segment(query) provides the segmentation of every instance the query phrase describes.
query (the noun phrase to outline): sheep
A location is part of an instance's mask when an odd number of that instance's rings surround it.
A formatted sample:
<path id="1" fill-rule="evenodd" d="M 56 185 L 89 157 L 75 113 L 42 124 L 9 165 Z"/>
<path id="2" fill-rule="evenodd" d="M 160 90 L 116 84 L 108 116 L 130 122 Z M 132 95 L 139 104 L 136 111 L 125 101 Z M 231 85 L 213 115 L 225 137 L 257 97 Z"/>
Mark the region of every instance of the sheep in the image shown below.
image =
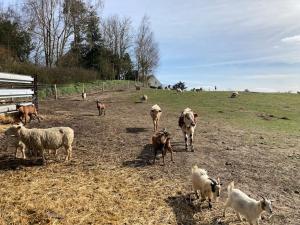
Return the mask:
<path id="1" fill-rule="evenodd" d="M 234 182 L 231 182 L 228 186 L 228 197 L 226 201 L 223 213 L 224 218 L 227 207 L 230 207 L 234 209 L 239 220 L 242 221 L 240 214 L 244 216 L 248 221 L 250 225 L 254 224 L 259 225 L 259 220 L 260 216 L 263 211 L 267 211 L 268 213 L 272 214 L 272 206 L 271 201 L 263 197 L 262 196 L 262 200 L 257 201 L 257 200 L 251 198 L 244 193 L 238 189 L 234 189 Z"/>
<path id="2" fill-rule="evenodd" d="M 32 116 L 35 116 L 38 120 L 40 123 L 40 117 L 38 115 L 37 110 L 34 104 L 31 105 L 28 105 L 24 106 L 26 105 L 20 106 L 22 105 L 17 105 L 17 109 L 19 113 L 19 115 L 20 119 L 23 123 L 22 118 L 25 119 L 24 124 L 25 126 L 27 123 L 27 117 L 29 116 L 30 120 L 29 118 L 29 124 L 34 117 Z"/>
<path id="3" fill-rule="evenodd" d="M 152 145 L 154 152 L 154 157 L 153 164 L 155 164 L 155 161 L 158 150 L 161 150 L 162 152 L 163 161 L 163 165 L 165 165 L 165 161 L 164 159 L 167 151 L 169 151 L 171 154 L 171 160 L 174 164 L 173 155 L 173 151 L 170 140 L 171 139 L 170 134 L 165 130 L 167 129 L 163 129 L 163 130 L 157 133 L 152 136 Z"/>
<path id="4" fill-rule="evenodd" d="M 66 151 L 66 156 L 65 161 L 69 161 L 71 159 L 72 151 L 72 145 L 74 138 L 74 130 L 68 127 L 56 127 L 45 129 L 36 129 L 38 128 L 29 129 L 25 128 L 22 124 L 14 125 L 7 129 L 6 133 L 9 135 L 17 135 L 20 139 L 26 146 L 26 147 L 35 151 L 36 153 L 39 152 L 42 157 L 44 163 L 45 161 L 44 150 L 47 149 L 56 150 L 60 148 L 60 147 L 64 147 Z"/>
<path id="5" fill-rule="evenodd" d="M 98 100 L 96 101 L 98 112 L 99 110 L 99 116 L 103 115 L 102 114 L 102 112 L 105 116 L 106 107 L 104 103 L 102 103 Z"/>
<path id="6" fill-rule="evenodd" d="M 237 97 L 239 94 L 237 91 L 236 91 L 232 92 L 232 93 L 230 97 L 233 98 Z"/>
<path id="7" fill-rule="evenodd" d="M 190 108 L 186 108 L 181 114 L 179 117 L 178 124 L 180 128 L 181 128 L 184 135 L 185 141 L 185 149 L 188 150 L 188 135 L 190 138 L 190 143 L 192 153 L 194 151 L 193 144 L 193 138 L 196 126 L 196 119 L 198 116 L 198 114 L 193 112 Z"/>
<path id="8" fill-rule="evenodd" d="M 24 143 L 20 141 L 18 137 L 14 135 L 8 135 L 6 131 L 5 130 L 5 135 L 1 135 L 0 137 L 1 149 L 7 151 L 9 147 L 14 147 L 15 149 L 15 157 L 17 157 L 18 149 L 20 148 L 22 154 L 22 158 L 25 159 L 26 159 L 26 155 L 25 152 L 26 148 Z"/>
<path id="9" fill-rule="evenodd" d="M 155 104 L 156 105 L 153 105 L 150 111 L 150 114 L 153 121 L 154 131 L 155 133 L 158 129 L 158 125 L 162 112 L 161 107 L 160 109 L 159 105 Z"/>
<path id="10" fill-rule="evenodd" d="M 197 197 L 198 198 L 199 198 L 198 191 L 200 191 L 201 202 L 205 201 L 207 197 L 209 202 L 209 206 L 210 210 L 212 208 L 211 201 L 213 199 L 217 201 L 220 195 L 221 189 L 221 185 L 222 185 L 219 178 L 216 180 L 212 178 L 211 178 L 207 175 L 207 171 L 197 167 L 199 166 L 195 165 L 192 168 L 192 181 L 193 189 Z"/>
<path id="11" fill-rule="evenodd" d="M 144 95 L 140 97 L 141 102 L 145 101 L 145 103 L 148 99 L 148 96 L 146 95 Z"/>

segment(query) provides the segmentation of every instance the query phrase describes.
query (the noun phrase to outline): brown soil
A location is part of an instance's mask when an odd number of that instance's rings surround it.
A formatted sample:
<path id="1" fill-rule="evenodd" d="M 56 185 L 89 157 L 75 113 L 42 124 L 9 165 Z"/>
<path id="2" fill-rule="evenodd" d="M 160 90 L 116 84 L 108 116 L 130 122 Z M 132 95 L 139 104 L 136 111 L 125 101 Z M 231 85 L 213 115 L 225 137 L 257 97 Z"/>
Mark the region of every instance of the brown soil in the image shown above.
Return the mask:
<path id="1" fill-rule="evenodd" d="M 223 204 L 227 195 L 226 187 L 231 181 L 235 181 L 235 185 L 252 197 L 258 199 L 260 195 L 273 199 L 274 215 L 270 220 L 265 212 L 261 224 L 300 224 L 300 172 L 300 154 L 298 137 L 284 136 L 277 134 L 253 132 L 245 130 L 237 130 L 229 126 L 199 118 L 195 136 L 195 152 L 185 152 L 182 132 L 177 125 L 179 112 L 173 112 L 164 107 L 160 127 L 166 127 L 173 137 L 172 142 L 175 151 L 174 156 L 175 163 L 170 162 L 170 154 L 166 158 L 166 165 L 162 167 L 160 159 L 156 165 L 152 165 L 153 154 L 151 149 L 150 140 L 153 133 L 152 122 L 149 113 L 151 107 L 150 103 L 136 103 L 131 99 L 132 91 L 118 92 L 95 93 L 85 101 L 81 101 L 81 95 L 40 102 L 40 107 L 44 120 L 40 123 L 33 121 L 30 126 L 35 127 L 70 126 L 75 130 L 75 137 L 72 162 L 66 163 L 62 162 L 64 151 L 61 150 L 57 160 L 47 154 L 49 164 L 45 166 L 13 159 L 13 150 L 0 154 L 1 169 L 0 174 L 0 224 L 185 224 L 248 224 L 244 222 L 239 222 L 232 210 L 228 209 L 226 218 L 222 217 Z M 197 200 L 191 203 L 189 199 L 194 197 L 191 193 L 190 171 L 193 164 L 206 169 L 211 177 L 219 177 L 224 185 L 219 202 L 213 204 L 213 209 L 209 211 L 207 201 L 201 204 Z M 107 106 L 106 115 L 99 118 L 95 100 L 100 97 Z"/>

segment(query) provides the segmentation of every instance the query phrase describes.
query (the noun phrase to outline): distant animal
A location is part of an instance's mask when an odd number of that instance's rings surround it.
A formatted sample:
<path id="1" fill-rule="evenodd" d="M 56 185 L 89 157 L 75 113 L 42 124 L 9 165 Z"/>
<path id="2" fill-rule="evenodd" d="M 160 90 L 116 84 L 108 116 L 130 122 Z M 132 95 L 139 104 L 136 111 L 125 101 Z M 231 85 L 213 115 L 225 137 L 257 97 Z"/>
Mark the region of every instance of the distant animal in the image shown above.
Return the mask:
<path id="1" fill-rule="evenodd" d="M 82 100 L 85 100 L 87 97 L 87 95 L 84 91 L 82 94 Z"/>
<path id="2" fill-rule="evenodd" d="M 31 120 L 37 118 L 40 123 L 40 117 L 38 115 L 37 110 L 34 104 L 31 105 L 17 105 L 17 108 L 19 115 L 20 120 L 26 125 L 27 123 L 27 119 L 29 116 L 29 122 L 30 124 Z M 24 119 L 24 123 L 23 121 L 22 119 Z"/>
<path id="3" fill-rule="evenodd" d="M 259 220 L 260 216 L 263 211 L 267 211 L 268 213 L 272 214 L 272 206 L 271 201 L 263 197 L 262 198 L 262 199 L 258 201 L 249 197 L 245 193 L 238 189 L 234 188 L 234 182 L 231 182 L 228 186 L 228 197 L 226 201 L 223 213 L 224 218 L 225 217 L 225 213 L 227 208 L 230 207 L 235 211 L 237 216 L 240 221 L 242 221 L 240 214 L 246 218 L 250 225 L 254 224 L 259 225 Z"/>
<path id="4" fill-rule="evenodd" d="M 184 91 L 180 88 L 178 88 L 176 89 L 177 93 L 182 93 Z"/>
<path id="5" fill-rule="evenodd" d="M 153 121 L 154 132 L 156 132 L 158 130 L 158 126 L 162 112 L 161 107 L 160 109 L 159 105 L 155 104 L 156 105 L 153 105 L 150 111 L 150 115 Z"/>
<path id="6" fill-rule="evenodd" d="M 201 88 L 197 89 L 196 88 L 196 92 L 200 92 L 204 90 Z"/>
<path id="7" fill-rule="evenodd" d="M 181 114 L 179 117 L 178 124 L 182 131 L 185 139 L 185 147 L 187 151 L 188 149 L 188 136 L 190 139 L 190 145 L 192 153 L 194 151 L 193 144 L 193 138 L 196 126 L 196 119 L 198 116 L 198 114 L 193 112 L 190 108 L 186 108 Z"/>
<path id="8" fill-rule="evenodd" d="M 32 128 L 34 129 L 27 129 L 24 125 L 18 124 L 20 125 L 14 125 L 10 127 L 6 130 L 6 135 L 14 135 L 18 136 L 20 141 L 21 141 L 25 144 L 26 148 L 30 149 L 35 152 L 36 157 L 38 153 L 42 156 L 43 162 L 47 162 L 44 155 L 44 151 L 47 149 L 56 150 L 60 148 L 60 147 L 64 147 L 66 152 L 66 156 L 65 160 L 68 161 L 71 159 L 72 153 L 72 145 L 74 138 L 74 130 L 69 127 L 55 127 L 44 129 Z"/>
<path id="9" fill-rule="evenodd" d="M 141 87 L 136 85 L 135 86 L 136 90 L 141 90 Z"/>
<path id="10" fill-rule="evenodd" d="M 140 97 L 140 99 L 143 103 L 144 100 L 145 102 L 148 100 L 148 96 L 146 95 L 144 95 Z"/>
<path id="11" fill-rule="evenodd" d="M 207 175 L 207 171 L 197 167 L 199 166 L 195 165 L 192 168 L 192 181 L 193 189 L 197 197 L 198 198 L 199 198 L 198 191 L 200 191 L 201 202 L 205 201 L 207 198 L 209 202 L 209 208 L 212 208 L 211 201 L 212 199 L 216 200 L 219 198 L 221 191 L 221 185 L 222 185 L 219 178 L 216 180 L 212 178 Z"/>
<path id="12" fill-rule="evenodd" d="M 235 98 L 240 94 L 236 91 L 232 92 L 232 93 L 230 97 L 233 98 Z"/>
<path id="13" fill-rule="evenodd" d="M 173 157 L 173 150 L 171 145 L 171 141 L 170 133 L 167 132 L 166 129 L 161 130 L 163 131 L 158 132 L 152 136 L 152 145 L 154 152 L 154 157 L 153 164 L 155 164 L 155 161 L 158 151 L 161 151 L 162 153 L 163 161 L 163 165 L 165 164 L 165 160 L 164 159 L 167 151 L 170 152 L 171 156 L 171 161 L 174 162 Z"/>
<path id="14" fill-rule="evenodd" d="M 106 107 L 104 103 L 101 103 L 98 99 L 96 102 L 97 108 L 99 112 L 99 116 L 103 115 L 102 114 L 102 112 L 104 116 L 105 115 Z"/>

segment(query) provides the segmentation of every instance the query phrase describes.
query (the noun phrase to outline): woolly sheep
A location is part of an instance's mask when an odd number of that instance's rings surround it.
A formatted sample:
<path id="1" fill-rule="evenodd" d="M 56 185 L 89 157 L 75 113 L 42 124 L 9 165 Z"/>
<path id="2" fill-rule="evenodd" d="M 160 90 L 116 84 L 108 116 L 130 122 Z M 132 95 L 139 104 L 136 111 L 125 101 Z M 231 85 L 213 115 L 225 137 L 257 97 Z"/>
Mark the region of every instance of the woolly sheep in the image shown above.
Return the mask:
<path id="1" fill-rule="evenodd" d="M 271 201 L 262 197 L 262 200 L 256 201 L 257 200 L 251 198 L 244 193 L 238 189 L 234 189 L 234 182 L 231 182 L 228 187 L 228 197 L 226 201 L 224 210 L 223 215 L 225 218 L 225 212 L 227 207 L 230 207 L 234 209 L 239 220 L 242 221 L 240 215 L 240 214 L 244 216 L 248 221 L 250 225 L 253 225 L 254 221 L 257 225 L 259 225 L 259 220 L 260 216 L 263 211 L 266 211 L 272 214 L 272 206 Z"/>
<path id="2" fill-rule="evenodd" d="M 207 198 L 209 202 L 209 208 L 212 208 L 211 201 L 213 199 L 217 201 L 221 191 L 221 186 L 220 179 L 214 180 L 216 179 L 211 178 L 207 175 L 207 171 L 198 167 L 197 165 L 196 165 L 192 167 L 192 181 L 193 189 L 197 197 L 198 198 L 199 198 L 198 191 L 200 191 L 201 198 L 201 202 L 205 201 Z"/>
<path id="3" fill-rule="evenodd" d="M 21 125 L 14 125 L 7 129 L 7 134 L 17 135 L 20 139 L 26 146 L 28 148 L 38 152 L 42 155 L 43 160 L 45 163 L 44 149 L 58 150 L 61 146 L 65 148 L 67 154 L 65 160 L 67 161 L 71 159 L 72 151 L 72 145 L 74 138 L 74 132 L 72 128 L 66 127 L 56 127 L 45 129 L 36 129 L 38 128 L 28 129 Z"/>
<path id="4" fill-rule="evenodd" d="M 150 114 L 153 121 L 154 131 L 154 132 L 158 130 L 158 125 L 162 112 L 161 107 L 160 109 L 159 105 L 155 104 L 156 105 L 153 105 L 150 111 Z"/>
<path id="5" fill-rule="evenodd" d="M 232 93 L 230 97 L 233 98 L 237 97 L 239 94 L 237 91 L 236 91 L 232 92 Z"/>

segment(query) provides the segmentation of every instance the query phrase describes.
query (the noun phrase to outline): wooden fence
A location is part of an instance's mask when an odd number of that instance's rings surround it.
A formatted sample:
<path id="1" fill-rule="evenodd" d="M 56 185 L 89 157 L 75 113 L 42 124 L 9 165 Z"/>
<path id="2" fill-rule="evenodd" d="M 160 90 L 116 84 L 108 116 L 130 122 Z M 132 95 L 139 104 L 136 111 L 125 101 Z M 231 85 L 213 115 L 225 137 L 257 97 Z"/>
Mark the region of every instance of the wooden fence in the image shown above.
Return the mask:
<path id="1" fill-rule="evenodd" d="M 0 73 L 0 113 L 7 113 L 16 112 L 16 105 L 26 105 L 35 104 L 38 110 L 37 76 L 29 76 L 21 75 L 6 73 Z"/>

